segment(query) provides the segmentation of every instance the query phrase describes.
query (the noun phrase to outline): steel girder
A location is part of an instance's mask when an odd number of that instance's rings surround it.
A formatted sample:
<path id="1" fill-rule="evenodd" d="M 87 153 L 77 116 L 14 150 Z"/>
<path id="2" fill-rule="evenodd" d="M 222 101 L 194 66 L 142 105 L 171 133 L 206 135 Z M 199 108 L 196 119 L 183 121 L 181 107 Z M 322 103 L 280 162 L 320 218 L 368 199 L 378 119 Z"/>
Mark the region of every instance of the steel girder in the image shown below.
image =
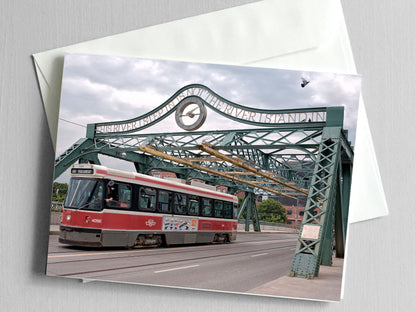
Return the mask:
<path id="1" fill-rule="evenodd" d="M 345 140 L 342 129 L 338 127 L 326 127 L 324 132 L 317 157 L 315 169 L 310 188 L 304 215 L 300 230 L 297 246 L 290 274 L 292 276 L 311 278 L 318 276 L 320 265 L 332 265 L 332 260 L 334 238 L 337 244 L 337 253 L 343 256 L 347 225 L 349 192 L 352 169 L 352 151 Z M 336 224 L 338 231 L 333 231 Z"/>
<path id="2" fill-rule="evenodd" d="M 327 116 L 333 114 L 332 107 L 310 107 L 306 109 L 292 109 L 268 110 L 248 107 L 232 102 L 222 97 L 204 85 L 198 84 L 191 84 L 181 88 L 161 105 L 146 113 L 140 116 L 127 120 L 90 124 L 87 127 L 87 137 L 91 138 L 109 134 L 121 135 L 121 134 L 138 132 L 156 124 L 170 115 L 183 103 L 188 101 L 199 102 L 219 114 L 227 118 L 235 121 L 253 126 L 270 127 L 280 127 L 289 123 L 292 129 L 308 129 L 316 127 L 323 127 L 327 124 L 327 120 L 331 118 Z"/>
<path id="3" fill-rule="evenodd" d="M 182 133 L 122 135 L 101 135 L 96 138 L 81 139 L 56 159 L 55 166 L 55 179 L 74 162 L 81 158 L 98 163 L 85 155 L 102 154 L 108 154 L 128 161 L 127 155 L 133 156 L 136 168 L 140 168 L 140 172 L 148 172 L 152 169 L 161 169 L 174 172 L 186 177 L 195 177 L 190 168 L 178 171 L 177 164 L 167 161 L 160 161 L 149 160 L 147 155 L 136 153 L 140 146 L 150 144 L 157 146 L 158 150 L 168 153 L 172 156 L 191 159 L 204 157 L 208 160 L 198 162 L 198 164 L 222 171 L 232 171 L 237 169 L 223 161 L 211 161 L 206 153 L 201 152 L 196 148 L 196 144 L 204 142 L 214 144 L 217 149 L 223 150 L 231 156 L 240 158 L 259 169 L 273 172 L 278 176 L 294 183 L 303 189 L 309 186 L 313 170 L 314 159 L 322 129 L 317 128 L 305 130 L 301 129 L 280 128 L 264 129 L 228 130 L 221 131 Z M 249 180 L 261 181 L 261 179 L 248 175 L 244 177 Z M 204 175 L 206 181 L 215 180 Z M 297 151 L 298 154 L 290 154 L 290 151 Z M 278 152 L 269 150 L 279 148 Z"/>
<path id="4" fill-rule="evenodd" d="M 246 212 L 245 223 L 245 231 L 247 232 L 249 231 L 250 219 L 253 221 L 253 227 L 254 231 L 259 232 L 260 232 L 260 225 L 259 220 L 258 213 L 255 201 L 256 201 L 256 197 L 254 193 L 252 192 L 247 192 L 242 203 L 238 214 L 237 219 L 240 219 L 244 212 L 245 211 Z"/>
<path id="5" fill-rule="evenodd" d="M 195 145 L 205 142 L 214 145 L 216 149 L 223 151 L 232 157 L 237 157 L 262 170 L 271 171 L 280 177 L 293 182 L 302 188 L 308 188 L 313 170 L 314 160 L 319 144 L 322 128 L 305 129 L 280 128 L 233 130 L 227 130 L 204 132 L 153 134 L 121 135 L 100 135 L 93 139 L 100 150 L 109 149 L 116 149 L 120 151 L 137 151 L 140 146 L 151 145 L 155 146 L 159 151 L 167 153 L 172 156 L 189 159 L 194 158 L 200 160 L 196 163 L 221 171 L 231 171 L 236 169 L 223 161 L 210 160 L 209 155 L 198 150 Z"/>
<path id="6" fill-rule="evenodd" d="M 213 176 L 197 170 L 183 166 L 179 166 L 174 162 L 131 151 L 124 152 L 114 148 L 108 148 L 107 144 L 104 147 L 101 143 L 88 139 L 84 139 L 78 141 L 55 160 L 55 166 L 54 179 L 58 178 L 61 174 L 77 161 L 82 162 L 87 162 L 96 164 L 100 164 L 98 154 L 118 158 L 127 161 L 133 162 L 138 173 L 150 174 L 151 170 L 156 169 L 173 172 L 179 177 L 183 179 L 198 179 L 206 181 L 208 184 L 217 185 L 217 184 L 226 186 L 232 189 L 246 191 L 253 191 L 252 187 L 243 186 L 224 178 Z"/>
<path id="7" fill-rule="evenodd" d="M 158 169 L 174 172 L 181 178 L 188 179 L 195 178 L 204 180 L 211 184 L 218 184 L 245 191 L 253 191 L 253 188 L 226 179 L 213 176 L 186 166 L 182 166 L 168 160 L 163 160 L 138 152 L 140 146 L 151 144 L 159 150 L 176 157 L 191 159 L 195 159 L 197 164 L 220 171 L 243 173 L 240 169 L 224 161 L 214 159 L 208 154 L 201 151 L 196 147 L 199 143 L 208 142 L 229 156 L 238 158 L 254 168 L 271 172 L 281 179 L 293 183 L 300 188 L 308 188 L 313 172 L 315 156 L 322 133 L 322 128 L 311 126 L 307 129 L 294 129 L 286 126 L 277 128 L 233 130 L 223 130 L 180 133 L 121 135 L 98 135 L 94 138 L 87 138 L 79 140 L 55 160 L 55 179 L 72 164 L 78 160 L 82 162 L 100 163 L 97 154 L 107 155 L 134 162 L 136 168 L 138 172 L 149 174 L 152 169 Z M 262 177 L 252 175 L 248 173 L 241 178 L 266 186 L 271 182 Z M 282 192 L 287 191 L 284 186 L 274 185 L 275 189 Z"/>

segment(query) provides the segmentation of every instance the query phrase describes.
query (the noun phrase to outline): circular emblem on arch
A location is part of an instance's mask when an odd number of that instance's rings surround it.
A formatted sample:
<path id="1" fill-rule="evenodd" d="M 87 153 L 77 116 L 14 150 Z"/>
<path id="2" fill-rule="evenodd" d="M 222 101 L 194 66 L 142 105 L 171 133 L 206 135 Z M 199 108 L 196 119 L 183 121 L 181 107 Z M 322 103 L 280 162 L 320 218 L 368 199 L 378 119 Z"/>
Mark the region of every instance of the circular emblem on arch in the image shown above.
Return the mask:
<path id="1" fill-rule="evenodd" d="M 188 131 L 192 131 L 196 130 L 201 127 L 204 122 L 206 118 L 207 114 L 206 108 L 202 101 L 197 97 L 188 97 L 181 101 L 176 110 L 175 118 L 178 125 L 183 129 Z"/>

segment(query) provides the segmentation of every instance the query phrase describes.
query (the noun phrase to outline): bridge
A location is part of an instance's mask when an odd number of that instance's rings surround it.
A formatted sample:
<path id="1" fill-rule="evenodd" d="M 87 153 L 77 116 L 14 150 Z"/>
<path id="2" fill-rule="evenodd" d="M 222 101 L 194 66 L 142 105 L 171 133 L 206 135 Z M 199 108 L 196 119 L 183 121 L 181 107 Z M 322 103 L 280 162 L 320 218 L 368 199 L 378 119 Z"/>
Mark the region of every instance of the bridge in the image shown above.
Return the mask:
<path id="1" fill-rule="evenodd" d="M 99 155 L 106 155 L 134 163 L 137 172 L 148 174 L 154 169 L 173 172 L 182 180 L 199 179 L 209 184 L 227 186 L 230 193 L 245 191 L 245 197 L 240 208 L 239 217 L 246 211 L 246 231 L 251 218 L 255 231 L 260 231 L 259 220 L 255 202 L 256 196 L 275 194 L 292 198 L 307 196 L 306 207 L 300 230 L 290 275 L 298 277 L 311 278 L 318 276 L 320 265 L 332 265 L 333 247 L 338 257 L 343 257 L 346 237 L 350 188 L 354 153 L 348 138 L 348 132 L 343 128 L 344 110 L 342 106 L 299 109 L 275 110 L 263 110 L 240 105 L 224 98 L 204 85 L 194 84 L 181 88 L 162 104 L 146 114 L 128 120 L 88 124 L 85 138 L 81 138 L 55 159 L 55 180 L 75 162 L 100 164 Z M 246 127 L 228 130 L 197 131 L 207 119 L 207 108 Z M 180 132 L 143 133 L 144 129 L 159 123 L 174 113 L 176 122 L 184 131 Z"/>

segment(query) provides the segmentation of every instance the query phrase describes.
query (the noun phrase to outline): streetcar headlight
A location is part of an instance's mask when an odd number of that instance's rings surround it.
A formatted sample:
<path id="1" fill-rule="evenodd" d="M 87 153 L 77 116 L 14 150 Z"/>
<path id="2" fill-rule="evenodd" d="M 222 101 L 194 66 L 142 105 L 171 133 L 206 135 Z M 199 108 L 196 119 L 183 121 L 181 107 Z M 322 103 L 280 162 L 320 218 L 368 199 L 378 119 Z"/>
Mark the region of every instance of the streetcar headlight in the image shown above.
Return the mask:
<path id="1" fill-rule="evenodd" d="M 69 221 L 71 220 L 71 215 L 68 214 L 66 217 L 66 220 Z"/>

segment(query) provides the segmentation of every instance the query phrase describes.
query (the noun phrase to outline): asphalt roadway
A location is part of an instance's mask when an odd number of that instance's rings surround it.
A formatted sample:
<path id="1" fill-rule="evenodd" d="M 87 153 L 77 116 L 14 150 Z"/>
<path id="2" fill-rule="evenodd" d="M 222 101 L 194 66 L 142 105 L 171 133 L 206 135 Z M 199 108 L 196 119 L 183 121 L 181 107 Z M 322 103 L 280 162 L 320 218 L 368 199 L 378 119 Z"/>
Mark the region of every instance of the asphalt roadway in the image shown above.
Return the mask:
<path id="1" fill-rule="evenodd" d="M 312 281 L 288 276 L 291 267 L 297 239 L 297 234 L 278 233 L 238 233 L 236 241 L 226 244 L 209 244 L 186 246 L 176 246 L 165 248 L 109 249 L 75 248 L 58 243 L 58 235 L 50 235 L 47 275 L 87 279 L 88 280 L 101 280 L 187 288 L 258 294 L 270 296 L 300 297 L 335 301 L 339 300 L 342 270 L 342 262 L 337 261 L 335 267 L 329 267 L 331 274 L 326 273 L 326 267 L 321 266 L 320 276 Z M 324 294 L 319 291 L 319 284 L 330 289 Z"/>

